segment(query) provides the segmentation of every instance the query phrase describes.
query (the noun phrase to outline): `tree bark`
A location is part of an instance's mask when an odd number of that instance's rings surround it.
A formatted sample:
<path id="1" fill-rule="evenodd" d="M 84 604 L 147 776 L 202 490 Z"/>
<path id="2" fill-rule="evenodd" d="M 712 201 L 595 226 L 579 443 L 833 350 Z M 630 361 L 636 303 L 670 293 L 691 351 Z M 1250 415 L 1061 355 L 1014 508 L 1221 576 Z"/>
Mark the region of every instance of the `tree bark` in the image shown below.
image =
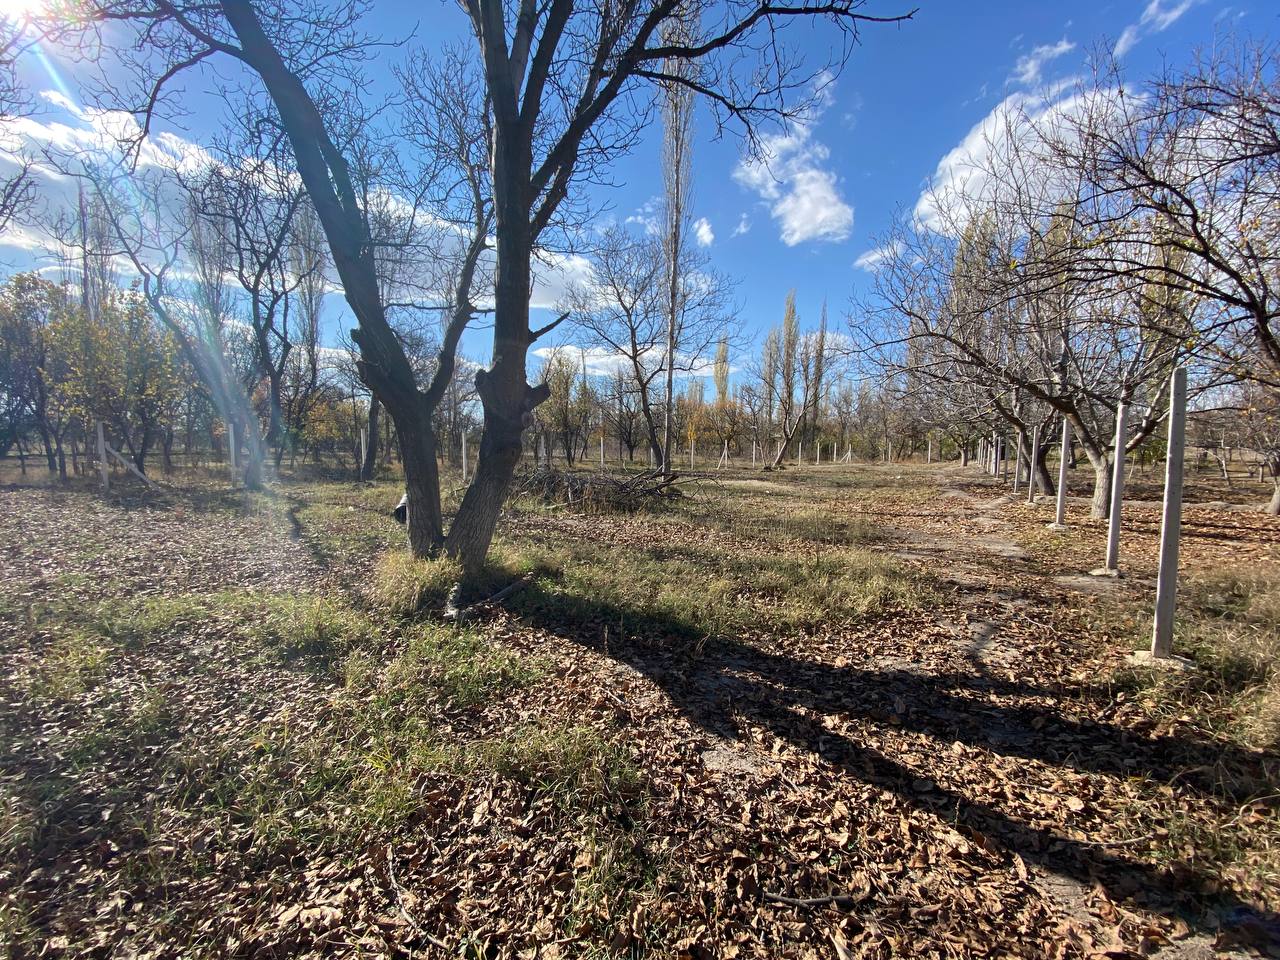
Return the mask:
<path id="1" fill-rule="evenodd" d="M 1086 455 L 1094 469 L 1094 487 L 1091 499 L 1090 517 L 1097 519 L 1107 518 L 1110 508 L 1110 498 L 1112 463 L 1110 459 L 1104 455 L 1096 454 L 1086 449 Z"/>
<path id="2" fill-rule="evenodd" d="M 522 452 L 522 434 L 533 409 L 550 395 L 546 383 L 532 388 L 526 382 L 526 359 L 531 335 L 529 327 L 530 264 L 532 237 L 522 185 L 528 183 L 529 157 L 527 144 L 518 137 L 507 138 L 501 124 L 494 128 L 494 176 L 497 249 L 495 277 L 494 348 L 491 368 L 476 372 L 476 388 L 482 404 L 484 423 L 473 482 L 468 488 L 444 544 L 445 553 L 460 562 L 466 577 L 482 568 L 506 494 Z"/>
<path id="3" fill-rule="evenodd" d="M 1038 492 L 1051 496 L 1056 495 L 1056 486 L 1047 465 L 1047 457 L 1051 444 L 1041 442 L 1040 448 L 1036 453 L 1034 460 L 1034 466 L 1036 473 L 1036 487 Z"/>

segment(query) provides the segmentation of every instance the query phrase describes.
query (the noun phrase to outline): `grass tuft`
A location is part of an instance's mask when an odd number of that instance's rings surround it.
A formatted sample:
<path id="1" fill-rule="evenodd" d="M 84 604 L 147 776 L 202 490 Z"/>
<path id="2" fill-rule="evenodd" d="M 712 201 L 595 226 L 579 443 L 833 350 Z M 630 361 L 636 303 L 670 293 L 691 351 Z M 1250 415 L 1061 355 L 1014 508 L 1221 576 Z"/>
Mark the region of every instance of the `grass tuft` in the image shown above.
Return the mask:
<path id="1" fill-rule="evenodd" d="M 375 570 L 370 590 L 370 599 L 375 606 L 394 616 L 410 616 L 425 608 L 443 608 L 450 589 L 461 577 L 461 566 L 449 558 L 417 559 L 405 550 L 393 550 L 382 555 Z"/>

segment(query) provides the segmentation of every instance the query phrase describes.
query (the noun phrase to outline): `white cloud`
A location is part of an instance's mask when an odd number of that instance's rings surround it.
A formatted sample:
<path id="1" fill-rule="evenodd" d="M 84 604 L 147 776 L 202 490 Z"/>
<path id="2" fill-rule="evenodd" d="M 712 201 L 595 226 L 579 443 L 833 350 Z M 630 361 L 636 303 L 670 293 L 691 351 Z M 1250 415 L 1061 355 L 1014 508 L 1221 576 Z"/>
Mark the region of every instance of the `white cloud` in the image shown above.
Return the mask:
<path id="1" fill-rule="evenodd" d="M 557 354 L 568 356 L 580 367 L 584 365 L 589 376 L 611 376 L 619 370 L 629 375 L 633 371 L 630 361 L 624 354 L 597 346 L 582 346 L 571 342 L 558 345 L 533 348 L 530 353 L 544 361 Z M 714 361 L 710 358 L 676 352 L 676 368 L 677 380 L 692 376 L 710 378 L 714 376 Z M 665 350 L 658 350 L 652 359 L 661 365 Z M 730 372 L 736 372 L 741 368 L 731 362 Z"/>
<path id="2" fill-rule="evenodd" d="M 1116 43 L 1113 52 L 1116 57 L 1123 57 L 1146 35 L 1163 31 L 1172 25 L 1201 0 L 1150 0 L 1144 9 L 1137 23 L 1127 26 Z"/>
<path id="3" fill-rule="evenodd" d="M 565 299 L 570 288 L 588 283 L 592 275 L 591 263 L 586 257 L 574 254 L 543 253 L 534 264 L 533 286 L 530 302 L 531 307 L 557 311 Z"/>
<path id="4" fill-rule="evenodd" d="M 843 241 L 850 235 L 854 220 L 854 210 L 841 196 L 836 175 L 826 167 L 830 157 L 830 150 L 813 136 L 813 128 L 821 111 L 833 101 L 832 87 L 821 85 L 815 112 L 790 123 L 784 132 L 763 138 L 758 156 L 743 157 L 732 175 L 740 185 L 758 194 L 769 206 L 771 216 L 778 222 L 782 241 L 791 246 L 810 240 Z"/>
<path id="5" fill-rule="evenodd" d="M 901 246 L 900 241 L 893 241 L 886 245 L 868 250 L 861 254 L 854 262 L 854 267 L 869 272 L 875 272 L 883 262 L 896 254 Z"/>
<path id="6" fill-rule="evenodd" d="M 1036 136 L 1038 128 L 1057 128 L 1066 133 L 1059 125 L 1099 97 L 1105 100 L 1113 95 L 1109 90 L 1081 95 L 1074 90 L 1075 80 L 1069 79 L 1036 93 L 1016 92 L 1007 97 L 969 131 L 959 144 L 941 158 L 933 175 L 917 200 L 914 210 L 915 220 L 928 229 L 945 233 L 957 230 L 969 200 L 995 198 L 1009 177 L 991 176 L 1013 158 L 1014 149 Z M 1015 178 L 1021 189 L 1054 191 L 1059 172 L 1050 163 L 1038 163 L 1033 155 L 1022 150 L 1021 166 Z"/>
<path id="7" fill-rule="evenodd" d="M 1029 53 L 1018 58 L 1010 79 L 1022 85 L 1031 86 L 1039 84 L 1041 80 L 1043 67 L 1048 63 L 1074 50 L 1077 45 L 1064 38 L 1057 43 L 1037 46 Z"/>
<path id="8" fill-rule="evenodd" d="M 699 245 L 705 247 L 709 246 L 714 242 L 715 236 L 709 221 L 704 217 L 699 219 L 693 224 L 696 240 Z"/>
<path id="9" fill-rule="evenodd" d="M 744 213 L 740 215 L 740 219 L 737 225 L 730 236 L 737 237 L 748 233 L 751 227 L 751 222 L 747 215 Z"/>

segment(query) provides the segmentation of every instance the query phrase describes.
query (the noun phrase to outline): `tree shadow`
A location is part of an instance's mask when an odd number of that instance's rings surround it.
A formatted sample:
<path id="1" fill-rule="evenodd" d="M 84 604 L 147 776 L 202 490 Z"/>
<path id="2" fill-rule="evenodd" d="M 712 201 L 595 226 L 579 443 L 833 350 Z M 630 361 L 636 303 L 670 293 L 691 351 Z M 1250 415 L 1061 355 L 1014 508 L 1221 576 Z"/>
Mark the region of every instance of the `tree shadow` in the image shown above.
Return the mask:
<path id="1" fill-rule="evenodd" d="M 1275 758 L 1186 733 L 1146 736 L 1122 726 L 1064 711 L 1064 694 L 1078 693 L 981 673 L 924 674 L 902 669 L 880 670 L 830 664 L 763 650 L 734 638 L 707 637 L 689 620 L 556 591 L 544 581 L 535 581 L 508 602 L 507 608 L 530 624 L 564 637 L 638 670 L 661 689 L 682 717 L 713 736 L 739 739 L 736 721 L 759 726 L 798 750 L 807 751 L 851 777 L 897 794 L 908 805 L 947 817 L 1030 863 L 1085 884 L 1098 883 L 1113 897 L 1132 900 L 1157 913 L 1181 917 L 1202 931 L 1231 927 L 1248 941 L 1280 947 L 1280 914 L 1246 902 L 1222 890 L 1215 876 L 1171 871 L 1018 819 L 985 800 L 931 781 L 922 790 L 920 773 L 868 744 L 833 731 L 821 722 L 823 714 L 887 725 L 933 738 L 941 747 L 955 742 L 1083 773 L 1149 778 L 1209 796 L 1231 795 L 1232 786 L 1249 785 L 1249 795 L 1276 790 Z M 991 696 L 1020 698 L 1016 703 L 992 701 Z M 1075 701 L 1082 714 L 1089 704 Z"/>

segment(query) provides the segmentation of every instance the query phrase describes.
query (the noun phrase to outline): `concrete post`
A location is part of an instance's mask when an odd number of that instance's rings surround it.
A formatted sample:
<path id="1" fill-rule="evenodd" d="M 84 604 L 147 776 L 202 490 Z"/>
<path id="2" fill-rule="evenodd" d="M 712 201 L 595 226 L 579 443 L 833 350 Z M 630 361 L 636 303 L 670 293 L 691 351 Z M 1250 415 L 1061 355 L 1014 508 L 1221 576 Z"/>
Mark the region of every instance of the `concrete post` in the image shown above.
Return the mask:
<path id="1" fill-rule="evenodd" d="M 1063 416 L 1062 423 L 1061 452 L 1055 515 L 1055 521 L 1048 526 L 1055 529 L 1065 529 L 1065 514 L 1068 464 L 1070 459 L 1071 425 L 1067 418 Z"/>
<path id="2" fill-rule="evenodd" d="M 600 437 L 599 459 L 601 468 L 605 468 L 605 443 L 603 427 L 602 425 L 602 431 Z"/>
<path id="3" fill-rule="evenodd" d="M 238 471 L 238 459 L 237 450 L 238 446 L 236 436 L 235 426 L 233 422 L 227 421 L 228 446 L 230 470 L 234 481 L 234 479 Z"/>
<path id="4" fill-rule="evenodd" d="M 926 465 L 931 464 L 932 460 L 932 435 L 927 436 Z"/>
<path id="5" fill-rule="evenodd" d="M 1176 367 L 1172 375 L 1167 456 L 1155 614 L 1151 652 L 1152 658 L 1165 658 L 1171 655 L 1176 603 L 1184 463 L 1186 396 L 1186 367 Z"/>
<path id="6" fill-rule="evenodd" d="M 1104 571 L 1112 576 L 1118 574 L 1118 558 L 1120 542 L 1121 519 L 1125 473 L 1125 445 L 1127 433 L 1127 404 L 1122 402 L 1117 406 L 1115 443 L 1106 559 Z"/>
<path id="7" fill-rule="evenodd" d="M 1037 473 L 1036 468 L 1040 443 L 1040 428 L 1038 424 L 1033 428 L 1031 445 L 1028 455 L 1028 493 L 1027 504 L 1034 504 L 1037 486 Z"/>
<path id="8" fill-rule="evenodd" d="M 468 475 L 468 445 L 465 431 L 462 435 L 461 450 L 462 481 L 465 483 Z"/>
<path id="9" fill-rule="evenodd" d="M 755 468 L 757 464 L 757 442 L 753 438 L 752 445 L 752 467 Z"/>
<path id="10" fill-rule="evenodd" d="M 97 455 L 103 491 L 109 491 L 109 472 L 106 457 L 106 447 L 103 427 L 102 423 L 99 419 L 96 423 Z"/>
<path id="11" fill-rule="evenodd" d="M 1017 445 L 1014 474 L 1013 476 L 1012 493 L 1016 495 L 1020 490 L 1021 475 L 1023 463 L 1023 451 L 1020 436 Z"/>

